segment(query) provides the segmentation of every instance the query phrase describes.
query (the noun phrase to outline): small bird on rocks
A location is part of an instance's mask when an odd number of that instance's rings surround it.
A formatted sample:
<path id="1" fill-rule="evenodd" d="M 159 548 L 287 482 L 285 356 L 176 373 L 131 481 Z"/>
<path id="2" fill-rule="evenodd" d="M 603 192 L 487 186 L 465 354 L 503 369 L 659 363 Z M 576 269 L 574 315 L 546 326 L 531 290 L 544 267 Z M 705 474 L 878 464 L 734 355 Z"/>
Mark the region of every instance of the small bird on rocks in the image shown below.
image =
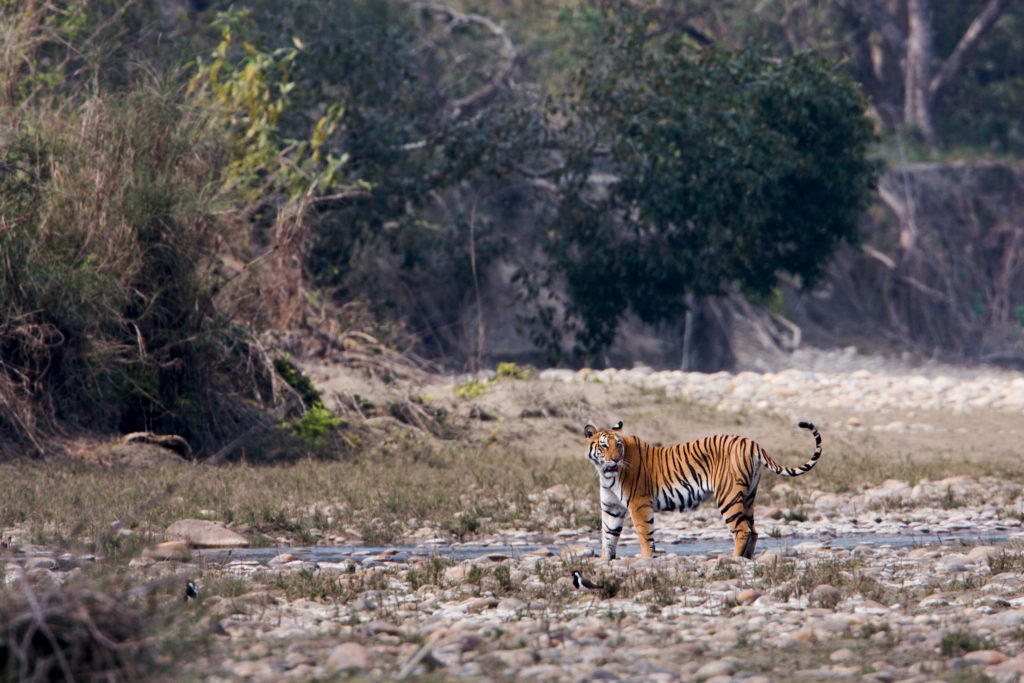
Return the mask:
<path id="1" fill-rule="evenodd" d="M 591 603 L 599 598 L 605 599 L 614 597 L 617 593 L 619 589 L 619 582 L 613 578 L 608 582 L 604 584 L 599 584 L 584 578 L 578 570 L 573 570 L 572 575 L 573 585 L 576 590 L 587 593 L 591 593 L 593 597 Z"/>
<path id="2" fill-rule="evenodd" d="M 183 601 L 187 602 L 191 600 L 198 600 L 199 596 L 199 591 L 196 585 L 192 581 L 188 581 L 186 585 L 183 598 Z"/>
<path id="3" fill-rule="evenodd" d="M 574 588 L 581 590 L 601 590 L 603 587 L 583 577 L 578 570 L 573 570 L 572 575 Z"/>

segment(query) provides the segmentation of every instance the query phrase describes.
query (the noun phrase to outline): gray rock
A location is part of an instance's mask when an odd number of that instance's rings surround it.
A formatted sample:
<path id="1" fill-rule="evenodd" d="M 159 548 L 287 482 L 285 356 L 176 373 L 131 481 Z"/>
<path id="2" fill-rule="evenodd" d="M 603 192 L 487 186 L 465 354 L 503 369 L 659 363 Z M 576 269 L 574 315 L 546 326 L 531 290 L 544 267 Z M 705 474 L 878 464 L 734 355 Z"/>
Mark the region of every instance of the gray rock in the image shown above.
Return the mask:
<path id="1" fill-rule="evenodd" d="M 707 679 L 716 676 L 731 676 L 735 671 L 735 665 L 730 661 L 726 660 L 710 661 L 704 664 L 697 670 L 696 675 L 697 678 Z"/>
<path id="2" fill-rule="evenodd" d="M 143 556 L 149 558 L 160 561 L 185 561 L 189 559 L 190 555 L 188 545 L 185 541 L 179 540 L 173 540 L 160 543 L 153 547 L 143 551 Z"/>
<path id="3" fill-rule="evenodd" d="M 487 659 L 510 669 L 521 669 L 535 664 L 540 660 L 536 651 L 530 648 L 519 648 L 511 650 L 500 650 L 492 652 L 487 655 Z"/>
<path id="4" fill-rule="evenodd" d="M 335 646 L 328 655 L 326 664 L 328 669 L 333 673 L 352 670 L 365 670 L 371 665 L 372 653 L 364 646 L 355 642 L 347 642 Z"/>
<path id="5" fill-rule="evenodd" d="M 249 542 L 241 535 L 219 524 L 205 520 L 185 519 L 173 523 L 166 529 L 165 536 L 170 540 L 180 540 L 195 548 L 240 548 L 249 546 Z"/>

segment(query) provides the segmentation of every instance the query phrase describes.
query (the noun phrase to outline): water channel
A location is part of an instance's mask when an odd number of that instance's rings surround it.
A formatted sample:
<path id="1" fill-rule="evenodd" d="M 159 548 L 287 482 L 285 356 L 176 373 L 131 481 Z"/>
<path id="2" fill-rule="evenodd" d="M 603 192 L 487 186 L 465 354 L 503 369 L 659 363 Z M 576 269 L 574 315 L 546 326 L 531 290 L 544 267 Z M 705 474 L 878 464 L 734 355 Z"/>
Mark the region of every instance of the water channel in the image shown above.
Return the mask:
<path id="1" fill-rule="evenodd" d="M 481 543 L 432 542 L 419 544 L 365 545 L 276 546 L 225 550 L 200 550 L 196 552 L 204 561 L 215 564 L 243 561 L 264 564 L 285 551 L 303 561 L 322 563 L 356 563 L 364 566 L 385 552 L 391 553 L 390 561 L 398 561 L 435 556 L 458 561 L 489 555 L 504 555 L 514 559 L 546 548 L 557 555 L 569 544 L 553 542 L 503 541 L 499 539 Z M 982 532 L 970 530 L 959 530 L 946 533 L 892 535 L 867 533 L 825 538 L 818 536 L 790 536 L 779 538 L 762 536 L 758 539 L 757 552 L 778 548 L 793 547 L 806 543 L 819 545 L 825 548 L 852 549 L 858 546 L 905 548 L 957 544 L 965 547 L 1003 543 L 1012 540 L 1024 540 L 1024 534 L 1017 532 Z M 657 553 L 716 556 L 730 553 L 732 549 L 731 539 L 699 539 L 681 542 L 656 544 Z M 618 552 L 619 557 L 634 557 L 640 553 L 636 543 L 621 543 Z M 589 546 L 600 552 L 600 544 L 584 544 Z"/>

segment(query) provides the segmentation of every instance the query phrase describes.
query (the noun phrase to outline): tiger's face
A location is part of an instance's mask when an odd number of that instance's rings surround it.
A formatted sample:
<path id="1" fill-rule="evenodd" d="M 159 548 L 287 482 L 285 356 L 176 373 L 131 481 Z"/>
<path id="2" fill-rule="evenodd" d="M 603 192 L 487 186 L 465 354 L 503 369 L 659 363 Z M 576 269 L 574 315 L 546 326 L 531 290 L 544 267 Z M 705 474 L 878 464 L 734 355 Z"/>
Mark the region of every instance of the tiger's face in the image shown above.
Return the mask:
<path id="1" fill-rule="evenodd" d="M 584 434 L 588 441 L 587 456 L 603 478 L 614 479 L 625 465 L 625 444 L 619 432 L 623 426 L 621 421 L 612 429 L 599 430 L 591 424 L 585 425 Z"/>

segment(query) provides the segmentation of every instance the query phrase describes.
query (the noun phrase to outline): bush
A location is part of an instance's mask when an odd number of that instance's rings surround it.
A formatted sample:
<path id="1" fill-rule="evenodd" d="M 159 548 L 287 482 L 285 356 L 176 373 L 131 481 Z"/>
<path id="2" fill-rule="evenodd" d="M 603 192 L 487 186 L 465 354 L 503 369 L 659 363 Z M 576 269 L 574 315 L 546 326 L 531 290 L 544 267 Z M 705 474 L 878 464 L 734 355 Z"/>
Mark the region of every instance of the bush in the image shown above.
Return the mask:
<path id="1" fill-rule="evenodd" d="M 20 112 L 0 142 L 0 214 L 5 222 L 0 232 L 0 429 L 6 442 L 30 443 L 42 451 L 40 435 L 64 426 L 109 431 L 151 430 L 177 433 L 200 443 L 232 434 L 253 412 L 241 400 L 242 393 L 261 402 L 269 399 L 269 368 L 246 326 L 232 319 L 231 304 L 218 294 L 224 282 L 217 251 L 235 240 L 235 226 L 214 211 L 216 178 L 224 158 L 216 140 L 209 135 L 201 113 L 187 107 L 178 88 L 158 83 L 134 88 L 123 94 L 92 97 L 58 114 L 38 109 Z"/>
<path id="2" fill-rule="evenodd" d="M 568 313 L 578 321 L 577 350 L 592 362 L 612 343 L 627 310 L 650 324 L 676 319 L 695 300 L 737 291 L 761 297 L 768 295 L 786 272 L 808 285 L 820 279 L 839 244 L 858 240 L 857 223 L 866 207 L 879 169 L 867 156 L 874 137 L 865 99 L 852 81 L 832 64 L 811 53 L 777 60 L 761 50 L 696 49 L 677 35 L 653 39 L 648 15 L 624 5 L 603 15 L 604 39 L 580 70 L 565 129 L 570 150 L 564 181 L 565 188 L 546 248 L 568 289 Z M 607 180 L 601 188 L 593 181 L 598 172 Z"/>
<path id="3" fill-rule="evenodd" d="M 51 586 L 32 585 L 19 581 L 0 593 L 0 677 L 4 680 L 137 680 L 156 668 L 156 654 L 151 641 L 145 638 L 146 615 L 139 609 L 125 604 L 121 598 L 85 585 Z"/>

